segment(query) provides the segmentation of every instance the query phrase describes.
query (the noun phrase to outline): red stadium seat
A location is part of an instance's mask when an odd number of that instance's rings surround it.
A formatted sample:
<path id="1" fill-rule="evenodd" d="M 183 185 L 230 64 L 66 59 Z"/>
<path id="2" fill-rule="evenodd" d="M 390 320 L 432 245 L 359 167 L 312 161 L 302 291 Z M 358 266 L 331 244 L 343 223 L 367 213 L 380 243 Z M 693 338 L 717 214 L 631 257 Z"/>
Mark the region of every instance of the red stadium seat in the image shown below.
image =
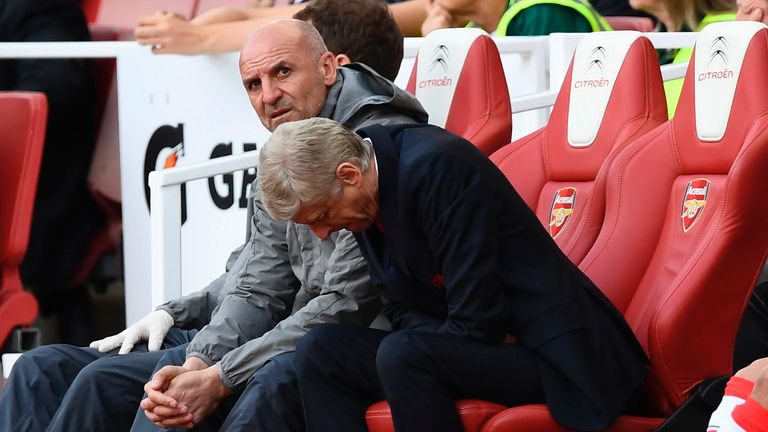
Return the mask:
<path id="1" fill-rule="evenodd" d="M 700 34 L 674 119 L 629 145 L 611 164 L 607 189 L 607 204 L 604 225 L 592 249 L 580 266 L 620 308 L 652 361 L 645 387 L 645 417 L 622 416 L 609 431 L 650 431 L 686 399 L 692 389 L 705 378 L 730 374 L 734 341 L 740 318 L 768 252 L 768 230 L 762 228 L 768 208 L 768 201 L 761 199 L 768 159 L 768 85 L 763 74 L 768 68 L 768 30 L 760 23 L 727 22 L 710 25 Z M 543 431 L 566 430 L 554 422 L 545 406 L 511 407 L 488 421 L 482 432 Z M 626 289 L 617 279 L 640 280 L 635 294 L 626 302 Z"/>
<path id="2" fill-rule="evenodd" d="M 504 147 L 490 157 L 505 173 L 531 207 L 536 209 L 540 219 L 573 261 L 578 263 L 592 246 L 602 225 L 608 162 L 631 141 L 665 122 L 667 118 L 665 100 L 657 55 L 651 43 L 637 32 L 589 33 L 580 43 L 553 109 L 548 125 L 536 132 Z M 466 431 L 479 431 L 485 421 L 504 409 L 500 404 L 475 400 L 461 400 L 456 403 Z M 393 431 L 388 405 L 383 401 L 369 408 L 366 417 L 371 432 Z M 604 87 L 584 87 L 583 83 L 602 80 L 612 84 Z M 549 223 L 555 218 L 556 209 L 567 213 L 558 226 Z M 599 52 L 600 66 L 589 67 L 595 52 Z"/>
<path id="3" fill-rule="evenodd" d="M 548 124 L 543 128 L 504 147 L 491 155 L 491 159 L 502 170 L 521 196 L 534 211 L 564 252 L 576 264 L 582 260 L 596 239 L 603 221 L 607 167 L 614 156 L 630 142 L 666 121 L 666 104 L 656 51 L 649 41 L 636 32 L 599 32 L 586 35 L 579 44 L 554 106 Z"/>
<path id="4" fill-rule="evenodd" d="M 475 400 L 460 400 L 455 403 L 465 431 L 480 431 L 484 424 L 496 414 L 504 410 L 505 406 L 485 401 Z M 366 413 L 366 420 L 368 427 L 371 432 L 395 432 L 394 427 L 391 417 L 391 412 L 388 404 L 385 400 L 376 403 L 369 407 Z"/>
<path id="5" fill-rule="evenodd" d="M 416 96 L 429 114 L 429 123 L 442 127 L 468 140 L 488 155 L 510 141 L 512 127 L 511 108 L 506 80 L 497 47 L 488 35 L 480 29 L 442 29 L 430 33 L 423 41 L 406 89 Z"/>
<path id="6" fill-rule="evenodd" d="M 36 317 L 38 310 L 37 302 L 31 294 L 23 290 L 19 275 L 19 266 L 24 256 L 27 246 L 46 127 L 47 111 L 47 101 L 44 94 L 33 92 L 0 92 L 0 160 L 2 164 L 0 171 L 0 273 L 2 278 L 0 282 L 0 348 L 15 327 L 29 325 Z"/>
<path id="7" fill-rule="evenodd" d="M 100 0 L 80 0 L 81 9 L 82 9 L 88 23 L 93 23 L 96 19 L 98 12 Z"/>

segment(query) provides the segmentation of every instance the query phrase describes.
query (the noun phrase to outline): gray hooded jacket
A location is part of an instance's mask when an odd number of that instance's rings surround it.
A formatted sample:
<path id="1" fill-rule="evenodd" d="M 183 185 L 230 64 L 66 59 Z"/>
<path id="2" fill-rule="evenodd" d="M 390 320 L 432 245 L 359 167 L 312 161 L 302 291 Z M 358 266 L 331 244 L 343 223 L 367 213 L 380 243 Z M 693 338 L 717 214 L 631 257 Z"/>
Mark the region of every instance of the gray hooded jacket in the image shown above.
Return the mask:
<path id="1" fill-rule="evenodd" d="M 250 376 L 276 355 L 294 350 L 298 339 L 315 325 L 326 323 L 340 323 L 368 326 L 380 308 L 379 297 L 369 278 L 367 265 L 359 252 L 355 239 L 348 231 L 336 232 L 323 242 L 307 226 L 275 221 L 263 208 L 258 190 L 253 190 L 248 209 L 247 241 L 230 255 L 226 265 L 226 272 L 201 290 L 157 307 L 171 314 L 177 327 L 201 329 L 187 348 L 187 355 L 198 357 L 210 365 L 220 362 L 222 382 L 232 388 L 242 388 Z M 337 80 L 331 88 L 319 116 L 333 119 L 354 130 L 373 124 L 388 124 L 426 122 L 427 114 L 416 99 L 362 64 L 352 64 L 338 69 Z"/>

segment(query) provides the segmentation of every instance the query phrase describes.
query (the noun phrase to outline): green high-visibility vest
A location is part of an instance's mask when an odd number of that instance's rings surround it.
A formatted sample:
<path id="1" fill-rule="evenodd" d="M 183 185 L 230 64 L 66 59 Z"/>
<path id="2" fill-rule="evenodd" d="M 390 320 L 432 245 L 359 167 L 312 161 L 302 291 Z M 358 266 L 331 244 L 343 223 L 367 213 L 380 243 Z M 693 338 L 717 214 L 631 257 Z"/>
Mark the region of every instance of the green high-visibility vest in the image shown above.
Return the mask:
<path id="1" fill-rule="evenodd" d="M 676 106 L 678 102 L 682 88 L 684 79 L 680 78 L 664 82 L 664 87 L 668 111 L 668 117 L 672 118 L 676 111 Z M 699 24 L 696 31 L 699 32 L 710 23 L 718 22 L 731 21 L 735 20 L 736 14 L 732 12 L 722 12 L 718 13 L 711 13 L 705 16 Z M 673 60 L 673 64 L 689 61 L 692 56 L 693 48 L 683 48 L 678 51 Z"/>
<path id="2" fill-rule="evenodd" d="M 612 29 L 606 21 L 592 6 L 589 1 L 583 0 L 510 0 L 508 9 L 502 16 L 498 25 L 495 31 L 496 35 L 503 36 L 507 34 L 507 30 L 510 23 L 515 16 L 523 10 L 535 5 L 546 4 L 558 5 L 574 9 L 584 17 L 589 23 L 593 31 L 607 31 Z"/>

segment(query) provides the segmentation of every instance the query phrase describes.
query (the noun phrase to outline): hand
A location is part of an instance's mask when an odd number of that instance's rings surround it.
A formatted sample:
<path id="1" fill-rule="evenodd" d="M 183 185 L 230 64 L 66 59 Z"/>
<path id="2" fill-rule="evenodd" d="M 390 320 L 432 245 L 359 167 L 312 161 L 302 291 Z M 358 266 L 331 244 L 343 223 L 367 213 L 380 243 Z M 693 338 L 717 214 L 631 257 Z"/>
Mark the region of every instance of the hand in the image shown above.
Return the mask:
<path id="1" fill-rule="evenodd" d="M 189 54 L 197 54 L 205 52 L 205 37 L 202 26 L 192 24 L 184 17 L 180 15 L 163 11 L 159 11 L 152 16 L 144 17 L 140 19 L 134 32 L 137 42 L 142 45 L 150 45 L 154 53 L 159 54 L 166 53 Z"/>
<path id="2" fill-rule="evenodd" d="M 151 381 L 144 385 L 144 389 L 147 397 L 140 402 L 140 407 L 145 411 L 145 415 L 157 426 L 163 428 L 167 428 L 178 426 L 189 429 L 193 428 L 192 417 L 186 406 L 180 406 L 176 399 L 164 393 L 168 388 L 172 380 L 176 377 L 190 371 L 186 368 L 177 366 L 165 366 L 155 373 Z"/>
<path id="3" fill-rule="evenodd" d="M 174 367 L 161 369 L 146 387 L 148 398 L 141 402 L 141 406 L 145 411 L 145 415 L 157 425 L 164 428 L 181 426 L 189 428 L 203 420 L 218 406 L 221 400 L 233 392 L 220 381 L 218 364 L 203 370 L 182 372 Z M 162 388 L 171 374 L 170 384 L 158 396 L 156 387 Z"/>
<path id="4" fill-rule="evenodd" d="M 90 347 L 95 348 L 102 352 L 110 351 L 120 346 L 119 354 L 125 354 L 131 351 L 137 342 L 148 340 L 148 351 L 159 351 L 165 336 L 174 323 L 173 318 L 165 310 L 156 310 L 124 330 L 120 333 L 97 341 L 91 342 Z"/>
<path id="5" fill-rule="evenodd" d="M 450 13 L 437 3 L 429 1 L 426 4 L 427 15 L 422 24 L 421 29 L 422 36 L 428 35 L 431 31 L 443 28 L 450 28 L 454 27 L 454 18 L 451 13 Z"/>
<path id="6" fill-rule="evenodd" d="M 752 400 L 753 399 L 757 402 L 764 408 L 768 411 L 768 367 L 764 367 L 759 375 L 755 381 L 755 383 L 751 396 Z"/>

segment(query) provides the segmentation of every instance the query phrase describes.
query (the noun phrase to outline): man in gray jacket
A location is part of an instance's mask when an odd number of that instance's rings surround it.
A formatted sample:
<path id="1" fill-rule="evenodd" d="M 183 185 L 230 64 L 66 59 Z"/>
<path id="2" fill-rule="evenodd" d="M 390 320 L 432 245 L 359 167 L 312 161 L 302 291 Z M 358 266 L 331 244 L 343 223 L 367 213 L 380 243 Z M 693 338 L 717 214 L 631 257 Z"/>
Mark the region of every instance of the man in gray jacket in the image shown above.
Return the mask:
<path id="1" fill-rule="evenodd" d="M 229 257 L 226 273 L 199 292 L 165 304 L 118 335 L 93 343 L 97 349 L 55 345 L 42 347 L 23 355 L 15 367 L 0 403 L 0 430 L 83 430 L 125 430 L 131 423 L 144 386 L 157 364 L 183 364 L 162 368 L 146 386 L 149 397 L 141 403 L 147 414 L 136 415 L 135 427 L 207 426 L 217 429 L 224 419 L 226 430 L 302 430 L 303 424 L 293 369 L 292 352 L 298 339 L 314 325 L 334 321 L 368 326 L 380 304 L 352 236 L 347 231 L 321 242 L 305 227 L 274 221 L 263 210 L 256 190 L 249 204 L 248 241 Z M 375 123 L 425 122 L 427 116 L 417 101 L 361 64 L 336 69 L 336 61 L 312 27 L 298 20 L 269 23 L 254 34 L 241 53 L 241 73 L 253 106 L 268 130 L 281 123 L 319 115 L 329 117 L 355 129 Z M 127 355 L 117 355 L 115 348 L 124 354 L 145 338 L 149 342 Z"/>

